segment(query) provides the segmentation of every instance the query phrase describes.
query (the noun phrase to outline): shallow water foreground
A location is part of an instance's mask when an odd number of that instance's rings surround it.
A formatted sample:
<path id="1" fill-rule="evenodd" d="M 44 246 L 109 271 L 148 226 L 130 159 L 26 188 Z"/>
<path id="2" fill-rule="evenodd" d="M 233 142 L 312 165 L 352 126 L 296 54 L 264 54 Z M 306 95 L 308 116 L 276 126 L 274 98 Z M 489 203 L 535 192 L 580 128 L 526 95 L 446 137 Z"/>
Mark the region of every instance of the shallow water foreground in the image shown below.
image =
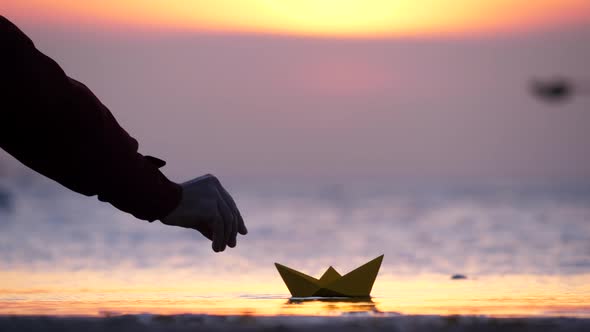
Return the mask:
<path id="1" fill-rule="evenodd" d="M 590 320 L 570 318 L 517 318 L 506 319 L 465 316 L 421 316 L 373 317 L 292 317 L 217 316 L 195 315 L 159 316 L 147 315 L 95 318 L 17 317 L 0 317 L 0 331 L 23 331 L 32 330 L 55 331 L 108 331 L 112 332 L 123 331 L 344 331 L 417 331 L 545 331 L 587 331 L 590 327 Z"/>

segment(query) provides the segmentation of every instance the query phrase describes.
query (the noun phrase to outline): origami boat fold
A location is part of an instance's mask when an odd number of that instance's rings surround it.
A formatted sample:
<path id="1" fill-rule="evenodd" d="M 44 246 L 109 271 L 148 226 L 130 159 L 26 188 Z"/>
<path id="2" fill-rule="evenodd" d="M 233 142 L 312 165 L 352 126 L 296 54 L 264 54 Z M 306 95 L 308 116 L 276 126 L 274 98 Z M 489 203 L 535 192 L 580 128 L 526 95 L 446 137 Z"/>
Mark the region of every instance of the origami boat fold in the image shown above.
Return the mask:
<path id="1" fill-rule="evenodd" d="M 293 297 L 369 297 L 375 280 L 383 259 L 384 255 L 382 255 L 342 276 L 331 266 L 326 271 L 319 279 L 314 278 L 298 271 L 277 263 L 274 264 L 290 292 Z"/>

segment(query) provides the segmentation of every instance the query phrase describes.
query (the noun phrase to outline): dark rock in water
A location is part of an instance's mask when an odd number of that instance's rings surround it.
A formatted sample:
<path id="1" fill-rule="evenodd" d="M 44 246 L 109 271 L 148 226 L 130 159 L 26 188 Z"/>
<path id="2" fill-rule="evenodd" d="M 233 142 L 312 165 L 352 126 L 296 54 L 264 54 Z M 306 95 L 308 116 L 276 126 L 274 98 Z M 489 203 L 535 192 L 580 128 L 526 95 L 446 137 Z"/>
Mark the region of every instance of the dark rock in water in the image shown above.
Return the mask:
<path id="1" fill-rule="evenodd" d="M 455 274 L 451 276 L 451 279 L 454 280 L 460 280 L 467 279 L 467 276 L 460 274 Z"/>

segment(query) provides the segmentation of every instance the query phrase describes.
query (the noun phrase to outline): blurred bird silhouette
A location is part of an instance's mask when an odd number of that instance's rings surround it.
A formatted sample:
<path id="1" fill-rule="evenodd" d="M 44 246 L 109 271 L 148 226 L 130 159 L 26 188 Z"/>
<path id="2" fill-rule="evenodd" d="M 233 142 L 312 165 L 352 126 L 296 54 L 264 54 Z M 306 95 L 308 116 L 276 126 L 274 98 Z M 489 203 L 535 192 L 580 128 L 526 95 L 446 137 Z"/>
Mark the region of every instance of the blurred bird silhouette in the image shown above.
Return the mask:
<path id="1" fill-rule="evenodd" d="M 560 78 L 559 79 L 545 80 L 543 81 L 534 79 L 531 84 L 531 90 L 534 95 L 539 98 L 549 102 L 561 102 L 566 100 L 571 97 L 574 91 L 574 86 L 569 80 Z"/>

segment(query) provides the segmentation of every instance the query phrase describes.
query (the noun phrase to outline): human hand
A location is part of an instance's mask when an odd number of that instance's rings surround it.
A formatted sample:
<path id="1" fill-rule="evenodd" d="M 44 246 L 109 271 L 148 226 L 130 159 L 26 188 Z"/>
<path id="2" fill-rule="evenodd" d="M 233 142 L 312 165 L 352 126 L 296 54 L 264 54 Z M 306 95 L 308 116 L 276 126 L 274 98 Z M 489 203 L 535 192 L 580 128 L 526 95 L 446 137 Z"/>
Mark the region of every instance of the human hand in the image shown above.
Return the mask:
<path id="1" fill-rule="evenodd" d="M 237 243 L 237 233 L 244 235 L 248 233 L 241 215 L 234 201 L 215 176 L 208 174 L 186 182 L 181 185 L 183 191 L 181 200 L 178 206 L 167 216 L 161 219 L 162 223 L 169 225 L 195 229 L 212 241 L 212 247 L 215 252 L 220 252 L 225 250 L 226 246 L 233 248 Z"/>

